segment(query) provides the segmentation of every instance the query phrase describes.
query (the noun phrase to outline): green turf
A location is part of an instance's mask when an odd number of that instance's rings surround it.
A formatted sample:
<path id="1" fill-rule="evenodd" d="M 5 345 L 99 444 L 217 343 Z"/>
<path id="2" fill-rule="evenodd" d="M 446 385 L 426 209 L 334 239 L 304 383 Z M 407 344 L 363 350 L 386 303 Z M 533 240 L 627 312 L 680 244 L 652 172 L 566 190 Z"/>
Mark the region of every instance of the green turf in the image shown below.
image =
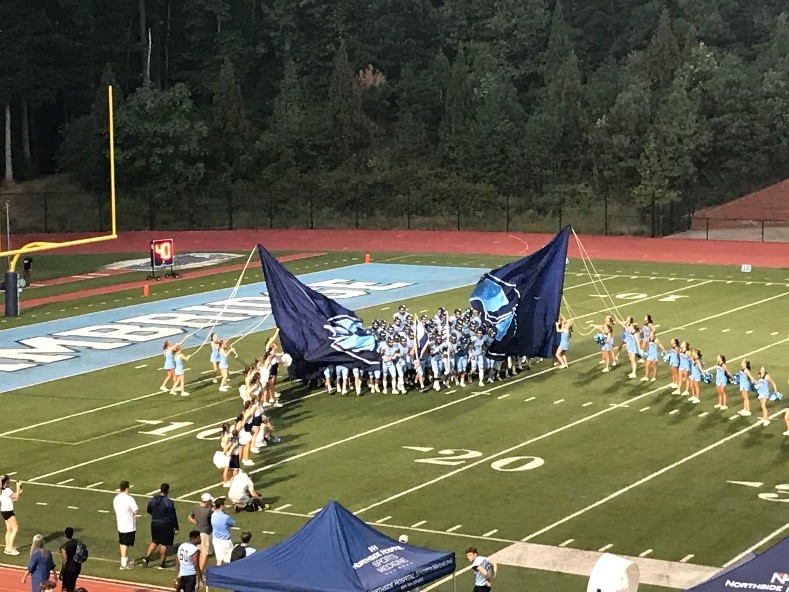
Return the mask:
<path id="1" fill-rule="evenodd" d="M 282 511 L 239 515 L 239 524 L 254 531 L 254 543 L 266 547 L 296 530 L 318 508 L 335 498 L 355 512 L 393 536 L 407 531 L 413 542 L 456 551 L 464 568 L 463 549 L 473 543 L 489 554 L 523 538 L 553 546 L 573 538 L 572 547 L 593 550 L 611 544 L 610 552 L 635 555 L 652 548 L 650 557 L 676 561 L 692 553 L 694 562 L 718 567 L 785 524 L 785 490 L 774 488 L 786 482 L 789 445 L 781 420 L 764 429 L 743 418 L 729 419 L 739 407 L 737 393 L 730 387 L 730 410 L 725 414 L 713 409 L 714 387 L 702 384 L 703 402 L 695 407 L 669 392 L 665 364 L 656 383 L 629 381 L 623 368 L 602 375 L 588 322 L 599 323 L 607 307 L 577 261 L 569 265 L 564 294 L 576 321 L 568 370 L 557 371 L 546 361 L 505 382 L 438 393 L 341 397 L 283 383 L 284 408 L 270 412 L 284 442 L 259 453 L 253 476 L 267 500 Z M 149 570 L 118 573 L 113 516 L 107 513 L 118 480 L 130 478 L 140 502 L 164 480 L 170 482 L 183 518 L 202 490 L 220 494 L 219 472 L 209 462 L 217 445 L 212 430 L 239 411 L 236 393 L 222 394 L 199 373 L 209 367 L 205 348 L 188 363 L 189 399 L 158 393 L 160 357 L 5 394 L 4 402 L 13 412 L 0 416 L 0 429 L 13 453 L 3 468 L 30 482 L 18 507 L 22 545 L 36 532 L 51 533 L 71 523 L 92 545 L 88 573 L 165 585 L 173 575 Z M 747 275 L 730 268 L 602 262 L 597 265 L 606 285 L 622 315 L 652 315 L 665 342 L 675 335 L 702 349 L 709 365 L 720 351 L 734 363 L 749 354 L 755 367 L 765 363 L 784 391 L 789 372 L 789 334 L 783 319 L 789 287 L 786 270 L 761 270 Z M 583 588 L 585 578 L 505 566 L 496 589 L 565 590 Z M 397 262 L 494 266 L 504 259 L 425 255 L 389 256 Z M 412 311 L 465 306 L 466 288 L 405 302 Z M 347 254 L 289 263 L 297 273 L 342 265 Z M 233 371 L 257 354 L 265 337 L 253 335 L 239 343 L 239 359 L 231 362 Z M 156 429 L 137 420 L 191 423 L 160 437 L 139 433 Z M 391 314 L 379 307 L 358 312 L 367 320 Z M 147 520 L 139 519 L 139 539 L 147 539 Z M 199 291 L 210 287 L 183 281 L 177 285 Z M 460 574 L 458 589 L 469 588 L 470 575 Z M 761 483 L 756 488 L 727 481 Z M 107 307 L 129 303 L 105 300 Z"/>

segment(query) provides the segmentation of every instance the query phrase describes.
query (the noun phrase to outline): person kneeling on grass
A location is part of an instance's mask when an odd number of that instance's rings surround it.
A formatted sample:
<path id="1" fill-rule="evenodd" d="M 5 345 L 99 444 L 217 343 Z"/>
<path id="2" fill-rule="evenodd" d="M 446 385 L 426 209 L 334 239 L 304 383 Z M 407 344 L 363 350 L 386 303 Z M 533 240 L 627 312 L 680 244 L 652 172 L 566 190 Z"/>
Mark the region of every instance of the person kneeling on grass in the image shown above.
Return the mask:
<path id="1" fill-rule="evenodd" d="M 228 499 L 232 502 L 237 513 L 243 510 L 250 511 L 256 511 L 268 509 L 269 505 L 261 502 L 259 494 L 255 491 L 253 482 L 246 472 L 239 470 L 231 481 L 228 493 Z"/>

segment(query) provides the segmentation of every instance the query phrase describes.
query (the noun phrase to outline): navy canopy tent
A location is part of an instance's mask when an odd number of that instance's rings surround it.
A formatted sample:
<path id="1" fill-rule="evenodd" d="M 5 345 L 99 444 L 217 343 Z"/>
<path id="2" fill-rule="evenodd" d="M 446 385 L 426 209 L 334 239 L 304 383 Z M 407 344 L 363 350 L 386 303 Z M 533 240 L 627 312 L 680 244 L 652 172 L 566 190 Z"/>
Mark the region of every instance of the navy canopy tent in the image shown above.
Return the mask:
<path id="1" fill-rule="evenodd" d="M 730 592 L 735 589 L 746 590 L 765 590 L 780 591 L 789 590 L 789 537 L 766 551 L 735 567 L 725 571 L 701 584 L 689 589 L 685 592 Z"/>
<path id="2" fill-rule="evenodd" d="M 399 543 L 372 528 L 333 500 L 298 531 L 280 543 L 232 563 L 207 569 L 207 586 L 243 592 L 404 592 L 454 572 L 455 566 L 454 553 L 435 551 Z"/>

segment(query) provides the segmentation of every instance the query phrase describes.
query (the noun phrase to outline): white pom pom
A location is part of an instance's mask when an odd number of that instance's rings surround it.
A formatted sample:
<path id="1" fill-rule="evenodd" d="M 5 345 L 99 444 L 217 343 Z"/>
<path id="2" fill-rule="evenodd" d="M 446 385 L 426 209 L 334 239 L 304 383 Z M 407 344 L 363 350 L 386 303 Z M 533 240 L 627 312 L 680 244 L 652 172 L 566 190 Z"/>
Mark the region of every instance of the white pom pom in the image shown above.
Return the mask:
<path id="1" fill-rule="evenodd" d="M 279 357 L 280 361 L 286 368 L 290 366 L 292 363 L 292 358 L 290 354 L 284 353 Z"/>

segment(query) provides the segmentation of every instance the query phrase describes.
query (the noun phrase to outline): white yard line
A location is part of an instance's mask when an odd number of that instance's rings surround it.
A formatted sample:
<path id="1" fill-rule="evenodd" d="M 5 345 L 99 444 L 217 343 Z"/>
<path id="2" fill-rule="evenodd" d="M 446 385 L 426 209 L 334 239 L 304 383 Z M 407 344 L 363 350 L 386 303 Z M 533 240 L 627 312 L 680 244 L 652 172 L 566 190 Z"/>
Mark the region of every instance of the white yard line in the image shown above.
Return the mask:
<path id="1" fill-rule="evenodd" d="M 729 567 L 753 551 L 776 537 L 785 531 L 789 529 L 789 523 L 787 523 L 775 530 L 753 545 L 723 565 L 724 568 Z"/>

